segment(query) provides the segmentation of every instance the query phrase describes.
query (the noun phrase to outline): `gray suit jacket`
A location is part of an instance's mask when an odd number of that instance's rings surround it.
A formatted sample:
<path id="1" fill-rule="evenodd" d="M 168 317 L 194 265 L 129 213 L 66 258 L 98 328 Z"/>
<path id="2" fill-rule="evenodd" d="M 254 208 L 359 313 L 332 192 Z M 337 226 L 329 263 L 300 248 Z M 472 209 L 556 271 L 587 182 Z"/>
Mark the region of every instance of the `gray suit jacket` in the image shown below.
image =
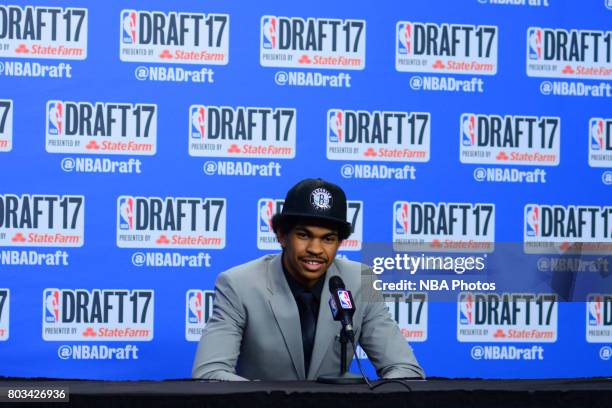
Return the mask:
<path id="1" fill-rule="evenodd" d="M 338 339 L 341 324 L 333 320 L 328 305 L 330 296 L 328 286 L 330 276 L 339 275 L 352 293 L 357 309 L 353 319 L 356 337 L 376 368 L 379 376 L 386 378 L 414 377 L 423 378 L 424 374 L 396 323 L 391 317 L 379 293 L 368 289 L 368 284 L 362 285 L 362 264 L 350 261 L 336 259 L 326 273 L 325 284 L 322 292 L 313 351 L 309 372 L 305 373 L 299 311 L 282 270 L 281 255 L 268 255 L 219 274 L 216 284 L 215 297 L 212 315 L 207 323 L 198 346 L 192 373 L 194 378 L 225 380 L 312 380 L 321 375 L 338 375 L 340 365 L 340 345 Z M 348 361 L 352 360 L 352 348 L 349 344 L 347 353 Z M 368 274 L 364 279 L 371 279 Z"/>

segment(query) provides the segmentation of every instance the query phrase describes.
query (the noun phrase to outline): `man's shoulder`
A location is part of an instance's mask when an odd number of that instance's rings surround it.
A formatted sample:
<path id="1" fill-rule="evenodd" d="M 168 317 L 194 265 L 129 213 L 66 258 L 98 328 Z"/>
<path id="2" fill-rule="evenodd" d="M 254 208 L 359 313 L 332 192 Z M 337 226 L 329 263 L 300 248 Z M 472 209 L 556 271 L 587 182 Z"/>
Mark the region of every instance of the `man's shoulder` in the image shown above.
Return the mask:
<path id="1" fill-rule="evenodd" d="M 372 298 L 372 281 L 377 278 L 373 273 L 371 268 L 367 265 L 362 263 L 349 260 L 337 258 L 334 262 L 336 269 L 343 280 L 347 289 L 351 291 L 355 297 L 360 297 L 363 301 L 363 297 Z"/>
<path id="2" fill-rule="evenodd" d="M 239 282 L 244 279 L 253 280 L 257 275 L 264 274 L 267 270 L 270 264 L 278 255 L 266 255 L 264 256 L 244 263 L 231 268 L 221 273 L 218 278 Z"/>
<path id="3" fill-rule="evenodd" d="M 367 265 L 354 261 L 342 258 L 336 258 L 334 261 L 334 265 L 342 278 L 351 282 L 352 283 L 356 283 L 360 281 L 363 275 L 367 274 L 370 269 Z"/>
<path id="4" fill-rule="evenodd" d="M 368 268 L 368 266 L 359 262 L 354 261 L 344 258 L 336 258 L 334 261 L 334 265 L 343 272 L 347 270 L 347 273 L 361 273 L 362 269 Z"/>

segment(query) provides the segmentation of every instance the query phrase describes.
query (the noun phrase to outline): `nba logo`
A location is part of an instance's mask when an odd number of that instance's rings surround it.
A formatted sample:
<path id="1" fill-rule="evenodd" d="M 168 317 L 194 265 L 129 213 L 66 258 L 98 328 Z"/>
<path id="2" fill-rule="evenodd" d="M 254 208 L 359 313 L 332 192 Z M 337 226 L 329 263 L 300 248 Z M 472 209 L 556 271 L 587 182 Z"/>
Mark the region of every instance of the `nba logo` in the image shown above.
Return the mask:
<path id="1" fill-rule="evenodd" d="M 266 198 L 262 198 L 257 201 L 257 245 L 258 249 L 267 250 L 272 250 L 281 249 L 273 229 L 272 222 L 274 214 L 281 213 L 283 208 L 284 200 Z"/>
<path id="2" fill-rule="evenodd" d="M 131 10 L 125 10 L 121 13 L 122 35 L 122 43 L 127 44 L 136 44 L 136 26 L 137 28 L 136 17 L 137 15 L 135 11 Z"/>
<path id="3" fill-rule="evenodd" d="M 473 296 L 470 294 L 465 295 L 461 295 L 459 304 L 460 310 L 459 309 L 460 317 L 459 315 L 460 320 L 460 324 L 468 325 L 466 324 L 472 324 L 474 319 L 473 312 L 474 308 L 473 301 Z"/>
<path id="4" fill-rule="evenodd" d="M 534 60 L 540 60 L 542 56 L 542 30 L 538 28 L 532 28 L 528 30 L 528 51 L 529 59 Z"/>
<path id="5" fill-rule="evenodd" d="M 353 308 L 349 293 L 348 291 L 344 290 L 339 290 L 337 291 L 340 302 L 340 307 L 343 309 L 349 309 L 349 310 Z"/>
<path id="6" fill-rule="evenodd" d="M 122 230 L 133 230 L 133 213 L 134 201 L 132 197 L 121 197 L 119 201 L 119 228 Z"/>
<path id="7" fill-rule="evenodd" d="M 342 111 L 338 110 L 330 110 L 328 114 L 328 135 L 329 141 L 335 143 L 342 142 L 343 124 L 343 120 Z"/>
<path id="8" fill-rule="evenodd" d="M 194 324 L 199 324 L 203 323 L 203 305 L 202 292 L 193 290 L 188 292 L 188 322 Z"/>
<path id="9" fill-rule="evenodd" d="M 45 303 L 44 305 L 45 309 L 45 323 L 59 323 L 60 319 L 59 318 L 60 309 L 59 311 L 59 290 L 47 290 L 44 295 Z"/>
<path id="10" fill-rule="evenodd" d="M 531 237 L 537 237 L 540 235 L 539 224 L 539 207 L 535 205 L 527 205 L 525 211 L 525 220 L 526 236 Z"/>
<path id="11" fill-rule="evenodd" d="M 274 204 L 273 200 L 269 199 L 261 199 L 259 202 L 259 208 L 258 227 L 260 232 L 272 232 L 272 217 L 274 213 Z"/>
<path id="12" fill-rule="evenodd" d="M 461 141 L 463 146 L 474 146 L 475 142 L 475 115 L 471 114 L 463 114 L 461 120 L 461 136 L 462 134 Z"/>
<path id="13" fill-rule="evenodd" d="M 64 111 L 62 102 L 58 101 L 50 101 L 47 106 L 47 134 L 52 135 L 62 135 L 64 130 L 63 124 L 64 120 Z"/>
<path id="14" fill-rule="evenodd" d="M 400 235 L 404 235 L 408 234 L 409 207 L 408 203 L 402 202 L 396 202 L 394 207 L 395 227 L 395 233 Z"/>
<path id="15" fill-rule="evenodd" d="M 191 122 L 191 137 L 195 139 L 205 139 L 205 115 L 206 111 L 203 106 L 192 106 L 190 114 Z"/>
<path id="16" fill-rule="evenodd" d="M 278 44 L 277 43 L 277 21 L 275 17 L 264 17 L 262 20 L 262 45 L 264 49 L 276 49 Z"/>
<path id="17" fill-rule="evenodd" d="M 598 326 L 602 324 L 602 298 L 599 294 L 594 296 L 589 296 L 588 303 L 588 324 L 591 326 Z"/>
<path id="18" fill-rule="evenodd" d="M 404 55 L 409 55 L 413 53 L 412 44 L 412 25 L 409 23 L 400 23 L 398 26 L 398 53 Z"/>
<path id="19" fill-rule="evenodd" d="M 604 121 L 601 119 L 591 119 L 589 127 L 590 137 L 590 142 L 591 150 L 599 151 L 603 149 L 604 124 Z"/>

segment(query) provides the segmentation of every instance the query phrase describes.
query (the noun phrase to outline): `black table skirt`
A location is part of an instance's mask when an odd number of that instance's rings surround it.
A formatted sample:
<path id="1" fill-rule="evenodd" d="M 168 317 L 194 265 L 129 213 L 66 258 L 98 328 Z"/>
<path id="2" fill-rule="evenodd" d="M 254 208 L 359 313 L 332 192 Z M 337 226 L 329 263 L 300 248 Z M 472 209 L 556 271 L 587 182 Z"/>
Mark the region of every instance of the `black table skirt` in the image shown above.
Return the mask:
<path id="1" fill-rule="evenodd" d="M 67 403 L 27 403 L 0 403 L 0 406 L 33 407 L 196 407 L 304 407 L 311 408 L 334 407 L 383 407 L 387 408 L 404 407 L 433 407 L 437 408 L 478 407 L 496 408 L 559 407 L 612 408 L 612 380 L 606 379 L 509 380 L 447 379 L 430 379 L 426 381 L 408 381 L 409 389 L 393 382 L 371 391 L 364 385 L 337 386 L 306 382 L 212 382 L 196 381 L 126 382 L 0 379 L 0 388 L 39 388 L 68 387 L 71 401 Z"/>

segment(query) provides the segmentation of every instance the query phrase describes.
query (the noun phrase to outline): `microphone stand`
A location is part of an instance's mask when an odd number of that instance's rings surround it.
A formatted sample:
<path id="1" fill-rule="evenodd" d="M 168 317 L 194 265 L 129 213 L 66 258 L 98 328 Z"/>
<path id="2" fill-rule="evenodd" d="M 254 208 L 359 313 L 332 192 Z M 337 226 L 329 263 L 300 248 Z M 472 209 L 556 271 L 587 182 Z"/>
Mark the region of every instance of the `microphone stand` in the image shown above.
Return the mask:
<path id="1" fill-rule="evenodd" d="M 365 383 L 363 377 L 352 373 L 348 372 L 347 349 L 347 345 L 350 339 L 344 327 L 342 327 L 339 338 L 341 351 L 340 372 L 340 376 L 327 375 L 319 376 L 316 381 L 321 383 L 332 384 L 340 384 L 344 385 L 351 384 L 361 384 Z"/>

